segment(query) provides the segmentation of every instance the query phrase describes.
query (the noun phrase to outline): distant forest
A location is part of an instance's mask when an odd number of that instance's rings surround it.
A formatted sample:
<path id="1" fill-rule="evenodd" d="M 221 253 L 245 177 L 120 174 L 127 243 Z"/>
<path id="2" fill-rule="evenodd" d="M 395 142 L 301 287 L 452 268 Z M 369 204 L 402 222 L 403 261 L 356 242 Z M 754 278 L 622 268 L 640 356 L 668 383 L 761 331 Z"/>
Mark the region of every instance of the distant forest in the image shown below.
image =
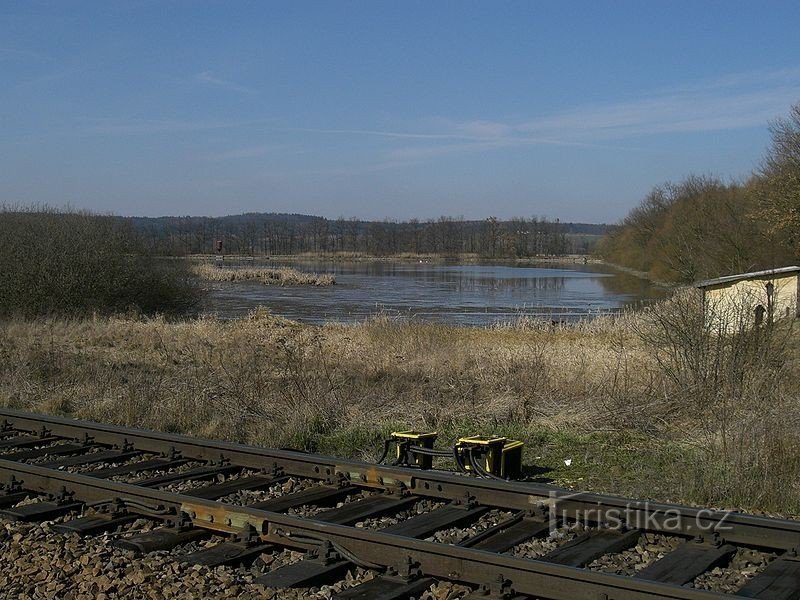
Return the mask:
<path id="1" fill-rule="evenodd" d="M 655 187 L 618 227 L 613 228 L 598 246 L 598 253 L 609 262 L 643 272 L 658 280 L 680 283 L 690 283 L 700 279 L 797 264 L 800 259 L 800 104 L 795 104 L 787 117 L 773 122 L 770 127 L 772 141 L 759 170 L 745 182 L 725 182 L 716 177 L 692 175 L 677 183 L 668 183 Z"/>
<path id="2" fill-rule="evenodd" d="M 404 222 L 349 219 L 334 219 L 296 214 L 251 213 L 241 215 L 218 217 L 182 217 L 136 218 L 129 219 L 145 243 L 155 252 L 165 255 L 208 254 L 217 252 L 217 243 L 221 241 L 223 254 L 257 255 L 293 255 L 305 253 L 353 253 L 383 256 L 403 254 L 474 255 L 489 258 L 517 258 L 590 253 L 598 239 L 608 231 L 607 225 L 559 222 L 536 218 L 519 218 L 503 221 L 493 217 L 483 220 L 469 220 L 447 217 L 425 221 L 414 219 Z"/>

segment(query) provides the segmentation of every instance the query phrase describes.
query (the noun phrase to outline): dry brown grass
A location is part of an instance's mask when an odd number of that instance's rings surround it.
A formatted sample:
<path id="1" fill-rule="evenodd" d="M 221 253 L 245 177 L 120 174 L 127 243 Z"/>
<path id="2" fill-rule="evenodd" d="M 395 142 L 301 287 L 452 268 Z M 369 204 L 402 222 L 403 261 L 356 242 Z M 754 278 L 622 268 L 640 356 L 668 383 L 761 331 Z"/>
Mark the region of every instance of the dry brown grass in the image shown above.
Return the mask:
<path id="1" fill-rule="evenodd" d="M 653 340 L 659 321 L 648 314 L 629 314 L 566 326 L 524 324 L 493 329 L 472 329 L 375 319 L 359 325 L 304 326 L 259 310 L 242 320 L 224 321 L 209 318 L 177 322 L 160 319 L 11 320 L 0 323 L 0 403 L 25 409 L 272 446 L 289 446 L 367 456 L 376 453 L 382 436 L 395 427 L 438 429 L 444 438 L 466 433 L 497 431 L 525 439 L 530 450 L 527 461 L 556 465 L 568 456 L 578 456 L 569 473 L 557 473 L 559 481 L 611 491 L 649 495 L 662 488 L 668 499 L 789 510 L 797 505 L 800 465 L 796 442 L 800 413 L 797 403 L 796 347 L 786 361 L 773 352 L 768 365 L 752 365 L 734 387 L 718 376 L 715 388 L 698 386 L 697 374 L 680 372 L 677 380 L 660 364 L 669 342 Z M 742 367 L 720 353 L 707 361 L 726 369 Z M 663 310 L 686 310 L 667 304 Z"/>
<path id="2" fill-rule="evenodd" d="M 258 281 L 266 285 L 303 285 L 326 286 L 335 285 L 335 277 L 330 274 L 306 273 L 290 268 L 283 268 L 273 269 L 253 267 L 231 267 L 206 263 L 192 264 L 192 271 L 195 276 L 205 281 L 220 282 L 253 281 Z"/>
<path id="3" fill-rule="evenodd" d="M 178 428 L 200 434 L 229 436 L 238 429 L 241 418 L 270 416 L 279 419 L 287 408 L 316 411 L 323 407 L 344 411 L 355 423 L 360 419 L 409 419 L 413 425 L 435 426 L 437 417 L 458 412 L 480 402 L 487 417 L 505 418 L 526 403 L 555 423 L 587 423 L 588 410 L 573 411 L 553 395 L 583 396 L 587 387 L 599 387 L 613 362 L 605 344 L 570 331 L 546 332 L 468 330 L 434 325 L 402 324 L 382 318 L 360 325 L 303 326 L 271 315 L 263 309 L 238 322 L 207 319 L 180 322 L 110 318 L 6 322 L 0 331 L 4 367 L 0 387 L 7 402 L 25 407 L 65 411 L 102 420 L 142 418 L 142 425 L 159 428 Z M 262 434 L 251 431 L 246 440 L 279 443 L 271 430 Z M 568 369 L 556 367 L 567 356 L 572 363 Z M 214 411 L 226 418 L 205 418 Z"/>
<path id="4" fill-rule="evenodd" d="M 381 318 L 359 325 L 303 326 L 271 315 L 262 309 L 239 321 L 207 319 L 180 322 L 114 319 L 7 321 L 0 330 L 1 351 L 0 398 L 4 403 L 29 409 L 73 414 L 80 417 L 273 445 L 314 443 L 313 436 L 359 424 L 396 423 L 411 427 L 442 428 L 475 413 L 483 423 L 510 422 L 588 429 L 601 425 L 613 395 L 619 343 L 629 335 L 613 320 L 591 325 L 592 333 L 567 329 L 533 332 L 521 329 L 494 331 L 396 322 Z"/>

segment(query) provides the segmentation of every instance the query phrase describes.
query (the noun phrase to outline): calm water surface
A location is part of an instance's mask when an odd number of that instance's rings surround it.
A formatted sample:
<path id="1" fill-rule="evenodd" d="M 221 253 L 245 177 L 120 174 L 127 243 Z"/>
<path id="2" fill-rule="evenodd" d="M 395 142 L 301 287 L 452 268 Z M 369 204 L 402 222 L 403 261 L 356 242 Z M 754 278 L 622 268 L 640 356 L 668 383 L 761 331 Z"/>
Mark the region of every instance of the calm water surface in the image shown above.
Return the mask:
<path id="1" fill-rule="evenodd" d="M 617 311 L 632 304 L 649 301 L 663 296 L 664 292 L 640 279 L 606 270 L 595 265 L 557 265 L 545 264 L 532 266 L 371 262 L 296 262 L 288 265 L 302 271 L 335 274 L 337 283 L 329 287 L 295 286 L 279 287 L 247 282 L 214 284 L 203 308 L 205 312 L 228 318 L 243 316 L 258 305 L 267 306 L 274 314 L 309 323 L 361 321 L 380 312 L 396 317 L 471 326 L 484 326 L 502 322 L 512 322 L 524 316 L 566 321 Z M 254 264 L 276 267 L 287 265 L 261 261 Z"/>

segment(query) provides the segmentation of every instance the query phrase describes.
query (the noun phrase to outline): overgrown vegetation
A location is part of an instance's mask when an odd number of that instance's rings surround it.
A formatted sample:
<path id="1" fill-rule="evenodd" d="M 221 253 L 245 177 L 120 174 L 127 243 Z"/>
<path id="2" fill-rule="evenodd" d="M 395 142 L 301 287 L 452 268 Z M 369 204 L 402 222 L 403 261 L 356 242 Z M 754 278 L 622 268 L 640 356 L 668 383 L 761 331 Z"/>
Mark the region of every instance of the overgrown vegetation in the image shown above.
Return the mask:
<path id="1" fill-rule="evenodd" d="M 714 177 L 690 176 L 678 183 L 669 183 L 656 187 L 624 220 L 622 225 L 603 239 L 597 251 L 608 261 L 646 273 L 657 280 L 688 283 L 698 279 L 790 264 L 800 258 L 800 112 L 800 103 L 791 109 L 790 116 L 771 125 L 772 142 L 760 171 L 744 183 L 725 183 Z"/>
<path id="2" fill-rule="evenodd" d="M 795 481 L 800 470 L 800 455 L 794 449 L 800 440 L 796 430 L 800 414 L 795 402 L 800 389 L 796 381 L 800 355 L 795 338 L 797 325 L 790 320 L 778 326 L 752 327 L 748 309 L 728 314 L 731 324 L 705 318 L 696 290 L 683 290 L 667 301 L 651 306 L 633 327 L 654 370 L 653 383 L 657 386 L 651 395 L 655 403 L 657 417 L 670 427 L 686 427 L 702 450 L 702 460 L 692 470 L 694 493 L 701 502 L 797 511 L 800 505 L 786 504 L 781 497 L 796 493 Z M 655 431 L 664 429 L 653 423 Z M 705 306 L 712 313 L 715 307 Z"/>
<path id="3" fill-rule="evenodd" d="M 232 267 L 204 262 L 195 262 L 191 269 L 194 275 L 205 281 L 225 282 L 248 281 L 257 281 L 267 285 L 300 285 L 329 286 L 335 284 L 335 277 L 330 274 L 306 273 L 288 267 L 272 269 L 257 267 Z"/>
<path id="4" fill-rule="evenodd" d="M 47 207 L 0 207 L 0 262 L 3 266 L 3 280 L 0 289 L 0 316 L 17 316 L 110 314 L 133 311 L 148 314 L 184 314 L 192 308 L 198 299 L 198 291 L 192 281 L 186 266 L 177 261 L 160 261 L 148 254 L 130 224 L 119 218 L 72 211 L 60 211 Z"/>
<path id="5" fill-rule="evenodd" d="M 20 408 L 272 446 L 287 446 L 372 459 L 379 453 L 383 437 L 398 427 L 438 430 L 443 444 L 469 433 L 500 433 L 526 441 L 526 464 L 548 467 L 557 484 L 670 500 L 791 512 L 800 509 L 800 462 L 796 450 L 798 439 L 798 348 L 787 323 L 755 334 L 766 338 L 709 336 L 687 307 L 692 298 L 678 298 L 641 313 L 560 326 L 524 324 L 490 329 L 474 329 L 376 319 L 360 325 L 304 326 L 261 311 L 239 321 L 100 318 L 85 320 L 5 320 L 0 328 L 0 403 Z"/>

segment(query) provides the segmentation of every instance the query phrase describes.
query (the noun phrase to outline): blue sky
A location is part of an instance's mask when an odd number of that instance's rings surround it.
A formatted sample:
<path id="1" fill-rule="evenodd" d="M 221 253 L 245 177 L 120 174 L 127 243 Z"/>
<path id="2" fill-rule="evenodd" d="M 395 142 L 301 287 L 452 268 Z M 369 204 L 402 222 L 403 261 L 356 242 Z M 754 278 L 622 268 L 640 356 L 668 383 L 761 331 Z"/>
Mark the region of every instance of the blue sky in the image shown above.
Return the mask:
<path id="1" fill-rule="evenodd" d="M 367 218 L 543 216 L 575 221 L 616 222 L 655 185 L 696 172 L 741 180 L 757 168 L 769 141 L 768 122 L 785 114 L 800 98 L 800 2 L 623 2 L 207 2 L 193 1 L 15 2 L 0 0 L 0 203 L 48 203 L 130 215 L 217 215 L 253 211 L 273 211 Z"/>

